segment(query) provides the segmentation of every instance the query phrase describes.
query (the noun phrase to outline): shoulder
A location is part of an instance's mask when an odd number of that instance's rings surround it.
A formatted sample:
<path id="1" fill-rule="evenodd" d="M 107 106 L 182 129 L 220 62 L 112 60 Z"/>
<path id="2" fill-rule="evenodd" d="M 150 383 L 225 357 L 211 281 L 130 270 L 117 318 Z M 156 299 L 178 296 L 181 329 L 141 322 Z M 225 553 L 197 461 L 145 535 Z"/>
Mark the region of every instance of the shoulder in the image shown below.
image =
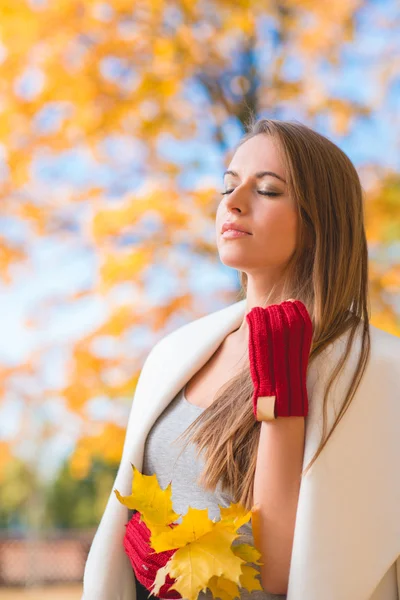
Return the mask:
<path id="1" fill-rule="evenodd" d="M 371 342 L 369 356 L 360 379 L 356 374 L 360 358 L 360 352 L 363 339 L 364 322 L 362 321 L 356 328 L 347 358 L 339 372 L 338 367 L 345 355 L 347 346 L 350 342 L 351 330 L 347 330 L 329 344 L 310 364 L 307 375 L 307 386 L 310 402 L 307 435 L 314 438 L 309 447 L 315 451 L 320 440 L 320 425 L 326 417 L 327 428 L 326 433 L 330 432 L 348 396 L 349 391 L 354 390 L 354 398 L 352 395 L 350 412 L 356 411 L 357 418 L 364 419 L 366 409 L 371 414 L 382 416 L 385 427 L 389 419 L 396 424 L 400 416 L 399 390 L 400 386 L 400 338 L 369 324 L 369 330 Z M 327 402 L 324 401 L 327 390 Z"/>
<path id="2" fill-rule="evenodd" d="M 387 365 L 396 366 L 399 371 L 398 367 L 400 359 L 400 337 L 394 335 L 369 323 L 370 343 L 371 341 L 370 350 L 369 363 L 371 366 L 387 364 Z M 327 357 L 337 360 L 345 351 L 351 334 L 351 330 L 347 330 L 327 346 L 318 358 L 325 361 Z M 357 361 L 363 338 L 364 320 L 356 328 L 351 349 L 350 362 Z"/>
<path id="3" fill-rule="evenodd" d="M 355 331 L 352 343 L 350 339 L 352 330 L 347 330 L 334 340 L 311 362 L 308 374 L 308 383 L 311 388 L 324 388 L 336 370 L 338 364 L 345 356 L 347 345 L 351 344 L 348 356 L 341 370 L 337 375 L 334 386 L 339 390 L 338 397 L 342 398 L 351 383 L 359 362 L 363 339 L 364 321 L 361 321 Z M 363 387 L 374 388 L 381 382 L 383 390 L 391 390 L 400 389 L 400 338 L 396 336 L 369 324 L 370 342 L 370 351 L 363 375 Z"/>

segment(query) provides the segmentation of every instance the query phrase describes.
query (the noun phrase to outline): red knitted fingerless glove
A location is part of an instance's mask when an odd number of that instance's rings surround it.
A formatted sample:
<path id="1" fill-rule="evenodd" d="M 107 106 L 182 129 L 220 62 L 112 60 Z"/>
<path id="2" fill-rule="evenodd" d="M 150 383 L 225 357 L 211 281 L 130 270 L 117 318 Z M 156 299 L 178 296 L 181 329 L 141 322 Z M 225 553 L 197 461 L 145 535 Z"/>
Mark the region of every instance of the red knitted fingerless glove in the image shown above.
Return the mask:
<path id="1" fill-rule="evenodd" d="M 124 545 L 125 551 L 131 562 L 136 577 L 139 582 L 150 591 L 155 579 L 158 569 L 164 566 L 175 552 L 177 549 L 155 553 L 153 549 L 150 545 L 150 539 L 151 533 L 144 521 L 140 522 L 141 513 L 137 510 L 126 525 L 126 529 L 124 539 Z M 178 599 L 182 597 L 176 590 L 170 590 L 176 580 L 167 575 L 165 582 L 161 587 L 158 593 L 160 598 L 165 598 Z M 174 527 L 178 523 L 173 523 L 169 526 Z"/>
<path id="2" fill-rule="evenodd" d="M 254 386 L 253 401 L 253 412 L 257 421 L 270 420 L 267 413 L 273 418 L 288 416 L 306 416 L 308 412 L 308 398 L 306 384 L 306 375 L 312 339 L 312 321 L 304 304 L 298 300 L 293 300 L 271 305 L 265 308 L 257 306 L 252 308 L 246 316 L 249 327 L 249 351 L 250 371 Z"/>

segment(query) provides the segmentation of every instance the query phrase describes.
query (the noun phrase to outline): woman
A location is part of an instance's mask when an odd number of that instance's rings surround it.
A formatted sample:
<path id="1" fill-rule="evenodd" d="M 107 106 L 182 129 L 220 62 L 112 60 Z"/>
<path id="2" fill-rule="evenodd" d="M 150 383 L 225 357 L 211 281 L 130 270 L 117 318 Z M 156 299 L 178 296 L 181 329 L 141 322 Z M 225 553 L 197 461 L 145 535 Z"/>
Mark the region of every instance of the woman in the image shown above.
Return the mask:
<path id="1" fill-rule="evenodd" d="M 147 475 L 155 472 L 162 488 L 172 479 L 174 509 L 182 515 L 189 505 L 209 509 L 210 519 L 216 515 L 217 505 L 227 505 L 233 499 L 251 508 L 255 500 L 260 507 L 261 521 L 258 542 L 264 564 L 259 573 L 264 590 L 250 593 L 243 590 L 242 598 L 302 600 L 398 600 L 400 584 L 400 443 L 398 433 L 400 418 L 399 385 L 400 340 L 368 324 L 368 256 L 363 217 L 363 195 L 357 172 L 348 157 L 328 139 L 298 122 L 263 119 L 252 123 L 230 161 L 216 218 L 217 245 L 221 262 L 238 270 L 244 299 L 183 326 L 161 339 L 147 357 L 137 386 L 128 424 L 122 460 L 113 488 L 123 495 L 131 494 L 132 464 Z M 259 421 L 254 418 L 254 373 L 251 368 L 249 317 L 258 306 L 266 313 L 274 307 L 288 306 L 289 300 L 307 308 L 312 324 L 312 339 L 306 376 L 309 410 L 305 415 Z M 86 561 L 83 600 L 132 600 L 143 591 L 137 582 L 123 543 L 128 521 L 132 516 L 112 492 Z M 220 233 L 228 220 L 249 233 L 236 238 Z M 175 447 L 180 434 L 190 434 L 183 449 Z M 242 531 L 252 543 L 252 526 Z M 208 591 L 198 597 L 211 597 Z"/>

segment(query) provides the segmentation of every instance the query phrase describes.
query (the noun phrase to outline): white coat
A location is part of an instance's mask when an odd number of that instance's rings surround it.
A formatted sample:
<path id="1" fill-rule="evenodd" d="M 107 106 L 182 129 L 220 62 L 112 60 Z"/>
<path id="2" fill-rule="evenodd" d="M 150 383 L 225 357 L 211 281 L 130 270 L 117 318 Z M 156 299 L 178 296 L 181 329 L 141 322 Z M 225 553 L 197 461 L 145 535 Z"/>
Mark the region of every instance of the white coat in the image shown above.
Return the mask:
<path id="1" fill-rule="evenodd" d="M 371 356 L 358 389 L 347 411 L 320 455 L 301 483 L 295 527 L 287 600 L 400 600 L 400 339 L 371 325 Z M 204 365 L 227 335 L 241 324 L 245 313 L 245 299 L 181 326 L 158 341 L 149 353 L 140 374 L 129 417 L 121 462 L 106 507 L 92 543 L 85 567 L 82 600 L 136 600 L 134 572 L 123 546 L 128 511 L 118 500 L 113 490 L 117 489 L 123 495 L 130 495 L 132 482 L 132 463 L 141 471 L 146 437 L 156 419 L 190 378 Z M 322 408 L 323 392 L 327 378 L 344 349 L 347 332 L 325 349 L 309 366 L 307 374 L 309 413 L 306 419 L 304 459 L 304 469 L 318 447 L 322 430 Z M 328 403 L 328 432 L 341 405 L 357 360 L 360 337 L 358 328 L 356 340 L 345 370 L 333 386 Z"/>

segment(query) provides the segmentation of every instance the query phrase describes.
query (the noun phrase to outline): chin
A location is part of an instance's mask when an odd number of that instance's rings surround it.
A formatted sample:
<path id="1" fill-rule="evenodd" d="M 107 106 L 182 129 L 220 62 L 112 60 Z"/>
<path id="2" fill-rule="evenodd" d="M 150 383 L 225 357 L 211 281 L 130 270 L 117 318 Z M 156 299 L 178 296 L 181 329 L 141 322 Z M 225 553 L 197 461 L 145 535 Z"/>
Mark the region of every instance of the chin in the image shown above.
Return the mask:
<path id="1" fill-rule="evenodd" d="M 241 252 L 221 252 L 219 255 L 220 260 L 225 266 L 233 268 L 238 270 L 245 271 L 251 268 L 254 264 L 253 265 L 245 258 Z"/>

